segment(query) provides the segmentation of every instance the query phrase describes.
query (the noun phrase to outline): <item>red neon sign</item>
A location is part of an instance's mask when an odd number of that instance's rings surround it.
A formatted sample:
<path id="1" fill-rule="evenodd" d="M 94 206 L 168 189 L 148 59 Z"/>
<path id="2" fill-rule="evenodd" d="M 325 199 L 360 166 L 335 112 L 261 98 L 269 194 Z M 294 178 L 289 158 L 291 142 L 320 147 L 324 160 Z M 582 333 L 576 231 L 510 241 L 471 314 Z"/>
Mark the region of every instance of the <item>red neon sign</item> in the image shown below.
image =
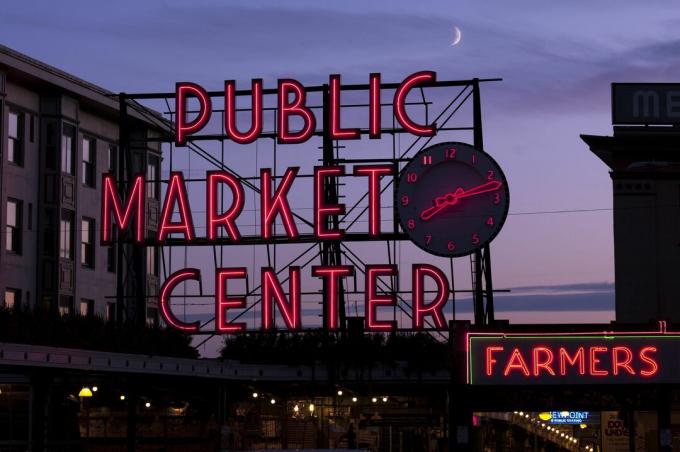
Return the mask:
<path id="1" fill-rule="evenodd" d="M 340 166 L 334 167 L 315 167 L 314 172 L 314 204 L 315 208 L 314 225 L 316 237 L 326 240 L 336 240 L 341 238 L 344 232 L 342 229 L 332 231 L 328 230 L 325 225 L 328 216 L 333 215 L 341 215 L 345 213 L 345 204 L 326 204 L 326 191 L 324 181 L 326 177 L 337 177 L 344 174 L 344 167 Z"/>
<path id="2" fill-rule="evenodd" d="M 245 197 L 242 185 L 237 178 L 225 171 L 211 171 L 207 173 L 207 218 L 206 223 L 208 239 L 213 240 L 217 238 L 217 231 L 220 226 L 224 227 L 228 232 L 229 236 L 234 242 L 238 242 L 241 236 L 235 221 L 241 212 L 243 208 Z M 226 212 L 219 214 L 217 211 L 218 188 L 221 183 L 228 185 L 232 193 L 232 203 Z"/>
<path id="3" fill-rule="evenodd" d="M 206 125 L 210 118 L 211 114 L 211 100 L 207 92 L 201 87 L 194 83 L 182 82 L 176 84 L 176 145 L 183 146 L 186 142 L 186 137 L 199 131 Z M 199 111 L 198 115 L 193 121 L 187 122 L 186 116 L 187 108 L 187 100 L 189 95 L 195 96 L 199 102 Z"/>
<path id="4" fill-rule="evenodd" d="M 302 143 L 310 138 L 315 129 L 316 121 L 313 112 L 305 105 L 306 99 L 306 93 L 301 83 L 291 79 L 279 80 L 278 111 L 278 142 L 282 144 L 289 144 Z M 289 118 L 292 116 L 299 116 L 303 121 L 304 125 L 300 131 L 296 132 L 291 132 L 289 126 Z M 291 103 L 289 98 L 290 94 L 294 94 L 294 99 Z"/>
<path id="5" fill-rule="evenodd" d="M 227 321 L 227 309 L 240 309 L 244 308 L 246 303 L 245 299 L 241 297 L 235 298 L 227 298 L 227 281 L 230 279 L 245 279 L 247 272 L 246 268 L 241 267 L 239 268 L 230 268 L 218 269 L 216 273 L 216 278 L 215 329 L 217 333 L 236 333 L 245 330 L 246 323 L 235 323 Z"/>
<path id="6" fill-rule="evenodd" d="M 160 293 L 159 302 L 160 310 L 163 320 L 169 325 L 177 329 L 189 332 L 197 332 L 200 324 L 198 321 L 191 323 L 186 323 L 179 320 L 172 312 L 170 308 L 170 295 L 177 285 L 184 281 L 191 280 L 200 280 L 200 270 L 193 268 L 179 270 L 168 277 L 165 282 Z"/>
<path id="7" fill-rule="evenodd" d="M 182 172 L 173 172 L 170 177 L 169 184 L 162 212 L 161 220 L 157 235 L 157 241 L 163 243 L 170 233 L 182 233 L 189 242 L 195 237 L 193 222 L 191 213 L 189 209 L 189 204 Z M 171 219 L 175 204 L 179 205 L 179 210 L 180 222 L 174 222 Z"/>
<path id="8" fill-rule="evenodd" d="M 299 168 L 293 167 L 287 169 L 281 182 L 272 197 L 271 190 L 272 181 L 271 170 L 266 168 L 262 169 L 260 173 L 261 189 L 261 234 L 263 238 L 268 239 L 272 237 L 272 226 L 277 215 L 281 215 L 284 227 L 289 238 L 296 238 L 299 234 L 288 202 L 287 195 Z"/>
<path id="9" fill-rule="evenodd" d="M 468 348 L 468 382 L 475 384 L 573 384 L 630 383 L 650 381 L 663 382 L 679 381 L 677 355 L 680 351 L 680 335 L 661 333 L 621 333 L 615 334 L 573 333 L 564 335 L 547 333 L 526 335 L 518 334 L 470 333 L 467 340 Z"/>
<path id="10" fill-rule="evenodd" d="M 293 144 L 305 142 L 316 132 L 317 120 L 311 107 L 307 105 L 307 93 L 304 86 L 298 80 L 288 79 L 279 79 L 277 85 L 277 141 L 282 144 Z M 188 137 L 201 131 L 209 121 L 212 113 L 210 93 L 195 83 L 183 82 L 176 85 L 176 134 L 175 138 L 177 145 L 184 145 Z M 225 136 L 240 144 L 251 143 L 262 135 L 263 92 L 262 79 L 253 79 L 251 93 L 251 127 L 245 132 L 239 131 L 236 125 L 236 96 L 235 81 L 227 80 L 224 85 L 225 125 Z M 433 136 L 436 132 L 436 124 L 420 124 L 409 116 L 406 106 L 406 97 L 414 89 L 430 85 L 436 82 L 436 73 L 431 71 L 422 71 L 407 76 L 394 91 L 393 108 L 394 116 L 400 125 L 408 132 L 418 136 Z M 361 132 L 358 127 L 342 127 L 340 123 L 341 109 L 341 75 L 332 73 L 329 77 L 328 115 L 328 124 L 324 124 L 331 139 L 342 140 L 351 140 L 360 138 Z M 372 72 L 369 76 L 368 93 L 368 134 L 371 139 L 381 138 L 381 74 Z M 194 119 L 189 120 L 187 105 L 189 97 L 198 99 L 198 111 Z M 302 122 L 302 127 L 296 131 L 291 131 L 290 124 L 292 117 L 298 117 Z"/>
<path id="11" fill-rule="evenodd" d="M 359 130 L 355 128 L 346 129 L 342 129 L 340 125 L 340 109 L 341 105 L 340 98 L 340 92 L 341 88 L 340 83 L 340 75 L 335 74 L 330 76 L 330 107 L 329 111 L 330 131 L 330 139 L 358 139 L 360 136 Z"/>
<path id="12" fill-rule="evenodd" d="M 384 277 L 388 276 L 392 277 L 397 275 L 397 267 L 394 265 L 367 265 L 365 271 L 366 284 L 365 293 L 365 306 L 366 328 L 370 331 L 393 331 L 396 327 L 396 321 L 382 320 L 378 320 L 377 315 L 377 307 L 394 306 L 396 300 L 394 294 L 378 295 L 378 291 L 377 286 L 379 277 Z"/>
<path id="13" fill-rule="evenodd" d="M 225 128 L 228 137 L 240 144 L 247 144 L 256 140 L 261 133 L 263 124 L 262 119 L 262 79 L 252 79 L 252 85 L 251 116 L 251 128 L 247 131 L 243 133 L 239 131 L 236 125 L 236 116 L 235 81 L 231 80 L 225 81 Z"/>
<path id="14" fill-rule="evenodd" d="M 300 268 L 292 265 L 289 269 L 289 286 L 290 300 L 287 302 L 285 294 L 276 276 L 275 269 L 268 267 L 262 268 L 261 272 L 262 290 L 262 325 L 264 330 L 268 330 L 272 329 L 274 321 L 274 316 L 272 299 L 276 302 L 288 330 L 297 330 L 301 328 L 300 285 Z"/>
<path id="15" fill-rule="evenodd" d="M 102 206 L 102 243 L 107 244 L 111 242 L 112 232 L 111 214 L 114 214 L 119 231 L 123 231 L 130 225 L 133 214 L 135 218 L 135 225 L 134 238 L 135 242 L 140 243 L 144 241 L 144 202 L 145 198 L 144 189 L 145 188 L 144 177 L 140 175 L 135 177 L 124 210 L 122 206 L 121 196 L 118 194 L 114 177 L 110 174 L 103 175 Z"/>
<path id="16" fill-rule="evenodd" d="M 301 310 L 301 269 L 291 265 L 288 276 L 288 292 L 283 291 L 283 282 L 279 281 L 273 268 L 267 267 L 261 268 L 262 294 L 262 314 L 261 325 L 264 330 L 274 329 L 274 305 L 279 310 L 286 329 L 292 331 L 302 329 Z M 432 266 L 425 264 L 413 264 L 412 269 L 412 277 L 420 282 L 414 292 L 419 298 L 415 305 L 413 319 L 408 327 L 415 329 L 427 328 L 442 330 L 447 328 L 443 312 L 448 294 L 448 281 L 443 274 L 432 270 Z M 366 289 L 365 312 L 366 330 L 385 333 L 397 329 L 397 321 L 380 319 L 380 308 L 393 307 L 396 302 L 395 293 L 380 294 L 379 283 L 382 278 L 398 277 L 397 265 L 367 265 L 364 269 Z M 241 266 L 234 268 L 221 268 L 217 270 L 215 300 L 215 325 L 217 333 L 235 333 L 245 329 L 245 323 L 228 323 L 226 314 L 227 310 L 241 310 L 246 308 L 246 300 L 242 297 L 227 297 L 227 280 L 247 278 L 247 270 Z M 337 330 L 339 326 L 338 297 L 341 279 L 356 274 L 354 266 L 339 265 L 335 266 L 312 266 L 311 276 L 321 278 L 325 287 L 323 304 L 327 314 L 328 321 L 327 328 L 332 331 Z M 173 292 L 180 283 L 189 279 L 200 281 L 200 271 L 196 269 L 184 269 L 175 273 L 164 282 L 161 288 L 162 299 L 161 308 L 163 317 L 170 326 L 192 332 L 193 324 L 182 324 L 172 312 L 169 300 Z M 432 303 L 423 303 L 423 280 L 425 276 L 432 278 L 441 289 Z M 432 322 L 426 324 L 425 317 L 432 317 Z M 440 274 L 442 280 L 437 282 Z"/>

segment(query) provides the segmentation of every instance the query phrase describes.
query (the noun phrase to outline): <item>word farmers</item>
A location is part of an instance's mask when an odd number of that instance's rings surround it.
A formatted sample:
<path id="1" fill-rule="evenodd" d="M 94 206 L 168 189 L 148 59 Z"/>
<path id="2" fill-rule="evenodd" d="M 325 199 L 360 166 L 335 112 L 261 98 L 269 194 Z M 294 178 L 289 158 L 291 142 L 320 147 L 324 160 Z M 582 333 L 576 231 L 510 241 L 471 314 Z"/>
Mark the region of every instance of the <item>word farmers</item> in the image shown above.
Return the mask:
<path id="1" fill-rule="evenodd" d="M 450 294 L 449 281 L 441 270 L 431 264 L 412 264 L 412 328 L 417 330 L 428 328 L 443 330 L 447 327 L 445 316 L 443 311 Z M 302 329 L 301 284 L 301 267 L 290 266 L 286 275 L 288 290 L 286 294 L 276 271 L 270 267 L 261 267 L 261 326 L 265 331 L 274 329 L 275 306 L 289 331 Z M 364 306 L 367 331 L 388 332 L 397 330 L 397 321 L 379 318 L 379 308 L 383 308 L 386 318 L 395 309 L 397 301 L 395 294 L 381 290 L 389 279 L 398 277 L 396 265 L 368 265 L 364 268 L 365 288 Z M 245 332 L 246 324 L 227 320 L 227 311 L 234 310 L 246 309 L 245 297 L 228 294 L 229 282 L 235 280 L 247 280 L 247 269 L 243 267 L 217 268 L 215 276 L 215 330 L 217 334 Z M 328 329 L 332 331 L 339 329 L 339 292 L 342 278 L 354 276 L 355 270 L 353 266 L 338 265 L 334 266 L 312 266 L 311 276 L 322 279 L 326 288 L 323 304 L 328 321 Z M 201 281 L 201 271 L 195 268 L 187 268 L 175 272 L 166 279 L 161 288 L 159 302 L 161 315 L 166 323 L 174 328 L 193 333 L 199 331 L 199 322 L 187 323 L 177 318 L 172 311 L 170 302 L 173 291 L 184 281 Z M 427 279 L 436 286 L 435 297 L 430 297 L 432 290 L 426 292 L 431 301 L 425 301 L 425 285 Z"/>
<path id="2" fill-rule="evenodd" d="M 253 79 L 251 91 L 237 92 L 234 79 L 225 81 L 223 93 L 210 93 L 196 83 L 184 82 L 177 83 L 175 96 L 176 128 L 175 140 L 177 145 L 185 145 L 188 137 L 201 131 L 210 121 L 212 113 L 212 97 L 219 94 L 224 96 L 224 133 L 227 138 L 239 144 L 251 143 L 261 136 L 263 128 L 263 94 L 277 94 L 276 118 L 277 124 L 276 138 L 279 144 L 292 144 L 305 142 L 317 131 L 317 121 L 312 107 L 308 106 L 306 100 L 307 91 L 301 83 L 292 79 L 279 79 L 277 91 L 263 89 L 262 79 Z M 405 131 L 418 136 L 433 136 L 436 132 L 436 124 L 420 124 L 409 117 L 406 108 L 406 97 L 413 89 L 434 84 L 436 80 L 436 73 L 431 71 L 422 71 L 410 75 L 399 84 L 394 91 L 393 108 L 395 118 Z M 323 129 L 332 140 L 347 140 L 360 138 L 361 130 L 357 128 L 343 128 L 340 123 L 341 97 L 341 82 L 340 75 L 335 74 L 330 76 L 327 99 L 324 103 L 328 113 Z M 381 82 L 379 73 L 373 73 L 369 75 L 368 96 L 368 134 L 370 139 L 378 139 L 381 135 Z M 243 94 L 251 94 L 251 119 L 249 129 L 244 131 L 237 128 L 236 109 L 236 96 Z M 198 110 L 189 112 L 188 101 L 190 97 L 198 99 Z M 296 123 L 302 123 L 298 130 L 291 130 L 291 121 L 294 117 Z M 188 118 L 188 113 L 192 113 L 192 119 Z"/>

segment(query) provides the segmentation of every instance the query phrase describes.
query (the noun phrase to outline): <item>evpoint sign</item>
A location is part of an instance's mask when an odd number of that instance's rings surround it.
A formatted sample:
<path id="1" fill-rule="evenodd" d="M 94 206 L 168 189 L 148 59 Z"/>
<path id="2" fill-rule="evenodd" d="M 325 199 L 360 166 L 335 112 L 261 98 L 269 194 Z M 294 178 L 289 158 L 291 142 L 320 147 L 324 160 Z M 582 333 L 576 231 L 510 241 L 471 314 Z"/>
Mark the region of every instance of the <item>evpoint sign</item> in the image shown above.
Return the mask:
<path id="1" fill-rule="evenodd" d="M 680 334 L 676 333 L 600 333 L 542 333 L 531 334 L 469 333 L 467 337 L 467 382 L 474 385 L 538 385 L 665 383 L 677 383 L 680 379 Z"/>

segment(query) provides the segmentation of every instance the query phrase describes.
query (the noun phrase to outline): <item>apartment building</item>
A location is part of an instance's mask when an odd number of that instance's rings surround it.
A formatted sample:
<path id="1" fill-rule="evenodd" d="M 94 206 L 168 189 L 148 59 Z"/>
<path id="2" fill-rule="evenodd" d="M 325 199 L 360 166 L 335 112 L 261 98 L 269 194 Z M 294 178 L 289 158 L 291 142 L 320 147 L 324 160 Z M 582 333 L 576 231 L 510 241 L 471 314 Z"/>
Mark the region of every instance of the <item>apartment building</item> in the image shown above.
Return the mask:
<path id="1" fill-rule="evenodd" d="M 65 314 L 97 315 L 111 320 L 123 316 L 146 317 L 147 324 L 158 322 L 156 296 L 159 285 L 159 250 L 150 248 L 130 254 L 142 261 L 138 266 L 143 272 L 136 281 L 143 281 L 144 296 L 122 306 L 116 304 L 117 273 L 130 271 L 129 261 L 120 266 L 117 246 L 105 247 L 99 244 L 101 181 L 103 173 L 114 172 L 121 177 L 128 167 L 120 162 L 130 162 L 133 173 L 143 172 L 153 180 L 147 190 L 151 207 L 158 204 L 161 155 L 159 143 L 142 139 L 143 147 L 135 147 L 132 140 L 127 158 L 123 158 L 120 137 L 119 97 L 113 93 L 6 47 L 0 45 L 0 204 L 0 222 L 4 236 L 0 250 L 0 287 L 3 305 L 7 307 L 37 308 Z M 164 131 L 158 114 L 127 107 L 129 137 L 155 137 Z M 149 208 L 146 224 L 149 233 L 156 229 L 158 208 Z M 139 306 L 138 299 L 145 299 L 144 306 Z"/>

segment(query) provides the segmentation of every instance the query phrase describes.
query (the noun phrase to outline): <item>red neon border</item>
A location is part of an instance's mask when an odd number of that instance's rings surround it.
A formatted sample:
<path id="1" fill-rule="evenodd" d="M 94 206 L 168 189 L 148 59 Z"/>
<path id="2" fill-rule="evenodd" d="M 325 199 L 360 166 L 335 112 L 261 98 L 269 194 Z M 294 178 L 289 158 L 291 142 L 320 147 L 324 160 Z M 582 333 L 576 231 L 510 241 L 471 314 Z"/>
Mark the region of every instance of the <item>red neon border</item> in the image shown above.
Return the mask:
<path id="1" fill-rule="evenodd" d="M 676 332 L 670 332 L 666 330 L 666 321 L 659 321 L 659 331 L 627 331 L 621 332 L 613 331 L 560 332 L 519 332 L 515 333 L 497 332 L 465 332 L 465 339 L 466 377 L 466 384 L 470 384 L 471 377 L 470 360 L 470 341 L 472 337 L 492 337 L 505 338 L 514 337 L 531 338 L 550 337 L 557 338 L 566 337 L 593 336 L 605 338 L 608 337 L 630 337 L 649 336 L 653 337 L 676 336 L 680 338 L 680 331 Z"/>

